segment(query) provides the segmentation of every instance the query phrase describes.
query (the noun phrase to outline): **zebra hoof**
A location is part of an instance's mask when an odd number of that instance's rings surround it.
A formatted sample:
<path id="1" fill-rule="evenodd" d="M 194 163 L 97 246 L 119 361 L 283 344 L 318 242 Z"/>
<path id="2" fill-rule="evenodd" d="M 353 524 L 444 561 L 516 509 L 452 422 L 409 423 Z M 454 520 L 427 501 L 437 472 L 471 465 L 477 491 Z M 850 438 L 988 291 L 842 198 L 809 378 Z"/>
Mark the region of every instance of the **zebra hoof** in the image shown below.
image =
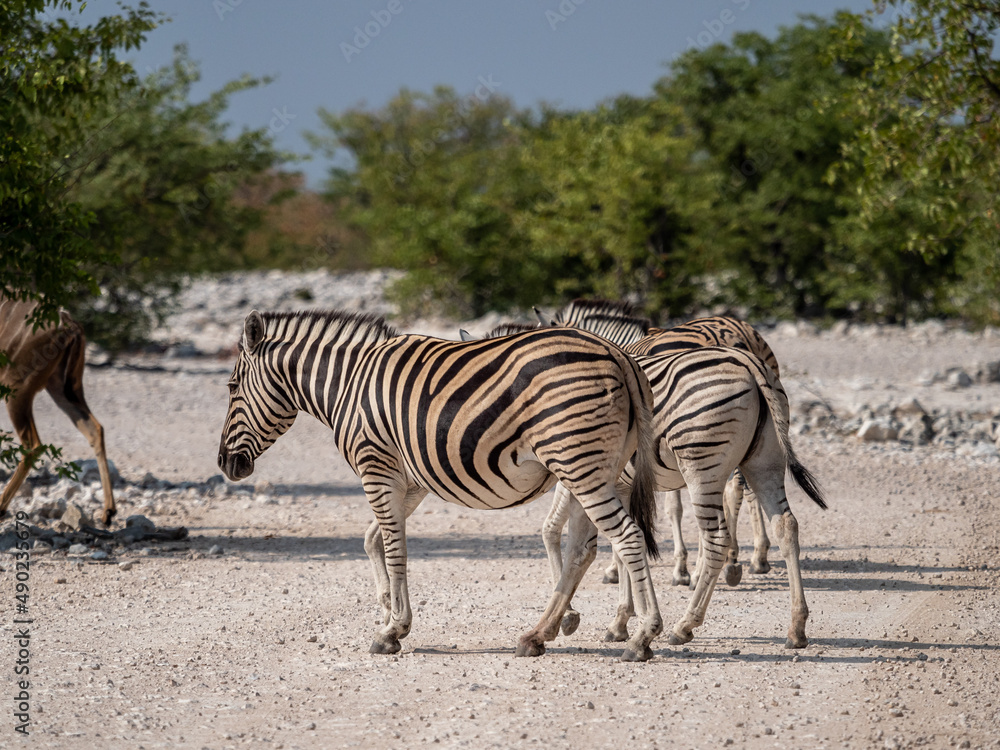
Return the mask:
<path id="1" fill-rule="evenodd" d="M 515 657 L 538 657 L 544 654 L 546 649 L 543 643 L 532 641 L 520 641 L 515 651 Z"/>
<path id="2" fill-rule="evenodd" d="M 614 573 L 605 572 L 603 578 L 603 584 L 619 584 L 619 577 L 617 571 L 613 572 Z"/>
<path id="3" fill-rule="evenodd" d="M 388 655 L 398 653 L 401 649 L 401 645 L 399 639 L 393 639 L 387 643 L 377 640 L 373 641 L 369 651 L 372 654 Z"/>
<path id="4" fill-rule="evenodd" d="M 672 580 L 672 585 L 677 586 L 689 586 L 691 583 L 691 577 L 689 573 L 685 572 L 686 573 L 680 574 L 674 573 Z"/>
<path id="5" fill-rule="evenodd" d="M 685 644 L 689 642 L 693 639 L 693 633 L 688 633 L 685 635 L 680 635 L 675 632 L 677 631 L 671 631 L 667 637 L 668 642 L 670 645 L 677 646 Z"/>
<path id="6" fill-rule="evenodd" d="M 769 562 L 765 559 L 763 562 L 753 561 L 750 566 L 750 571 L 752 574 L 759 575 L 767 574 L 771 569 Z"/>
<path id="7" fill-rule="evenodd" d="M 727 564 L 723 571 L 726 582 L 728 586 L 733 587 L 737 586 L 741 582 L 743 572 L 741 564 Z"/>
<path id="8" fill-rule="evenodd" d="M 628 640 L 629 636 L 627 630 L 619 631 L 609 628 L 602 639 L 606 642 L 624 642 Z"/>
<path id="9" fill-rule="evenodd" d="M 647 645 L 641 647 L 637 650 L 630 646 L 625 649 L 620 657 L 623 662 L 644 662 L 650 660 L 654 655 L 652 650 Z"/>
<path id="10" fill-rule="evenodd" d="M 111 525 L 112 521 L 117 514 L 117 509 L 112 509 L 104 512 L 102 516 L 102 522 L 105 527 L 109 527 Z"/>
<path id="11" fill-rule="evenodd" d="M 790 636 L 786 639 L 785 646 L 786 649 L 798 649 L 805 648 L 808 644 L 808 639 L 803 635 L 800 637 L 794 638 Z"/>
<path id="12" fill-rule="evenodd" d="M 563 635 L 569 636 L 576 632 L 580 623 L 580 616 L 579 612 L 573 611 L 568 611 L 562 619 L 561 628 Z"/>

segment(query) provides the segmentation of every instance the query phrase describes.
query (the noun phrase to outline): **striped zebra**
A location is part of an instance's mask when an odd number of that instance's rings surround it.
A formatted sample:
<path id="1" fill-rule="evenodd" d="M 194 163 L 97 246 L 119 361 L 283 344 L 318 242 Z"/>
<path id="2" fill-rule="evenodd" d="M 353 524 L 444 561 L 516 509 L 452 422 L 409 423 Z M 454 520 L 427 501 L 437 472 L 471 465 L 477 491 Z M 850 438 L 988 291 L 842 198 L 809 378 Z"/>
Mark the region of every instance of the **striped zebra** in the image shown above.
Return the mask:
<path id="1" fill-rule="evenodd" d="M 791 620 L 786 648 L 806 647 L 805 625 L 808 615 L 800 573 L 797 522 L 788 505 L 783 486 L 786 467 L 811 498 L 825 508 L 825 503 L 810 473 L 799 463 L 788 439 L 788 400 L 774 372 L 757 357 L 735 348 L 704 347 L 659 355 L 635 355 L 636 362 L 648 376 L 654 393 L 654 432 L 657 442 L 656 489 L 669 492 L 687 486 L 700 528 L 701 553 L 688 610 L 669 635 L 670 644 L 678 645 L 692 640 L 693 628 L 701 625 L 724 560 L 731 548 L 730 519 L 736 520 L 738 511 L 728 490 L 733 472 L 740 467 L 751 486 L 757 490 L 777 537 L 787 565 L 791 598 Z M 571 492 L 559 485 L 542 533 L 555 581 L 562 572 L 561 533 L 573 501 Z M 626 579 L 619 584 L 619 610 L 605 637 L 612 641 L 626 640 L 632 603 Z M 563 622 L 563 633 L 572 634 L 579 625 L 579 613 L 569 608 Z M 594 321 L 590 315 L 576 322 L 585 329 Z M 631 479 L 631 464 L 622 477 L 626 486 Z M 508 326 L 487 334 L 487 338 L 510 330 Z M 629 319 L 619 319 L 620 333 L 629 323 Z M 606 316 L 597 316 L 601 325 L 610 323 Z M 642 341 L 625 349 L 640 348 Z"/>
<path id="2" fill-rule="evenodd" d="M 773 352 L 759 332 L 746 322 L 723 316 L 703 317 L 668 329 L 653 327 L 648 319 L 637 317 L 631 303 L 597 299 L 593 300 L 577 299 L 550 319 L 535 307 L 536 314 L 543 325 L 565 325 L 584 328 L 600 335 L 623 347 L 628 347 L 629 353 L 664 354 L 707 346 L 720 346 L 741 349 L 755 355 L 772 369 L 776 377 L 780 377 L 780 368 Z M 742 577 L 736 522 L 744 499 L 748 502 L 754 538 L 754 550 L 749 568 L 753 574 L 766 574 L 770 569 L 767 557 L 770 546 L 762 509 L 737 469 L 726 490 L 727 508 L 733 510 L 730 519 L 732 544 L 723 573 L 728 584 L 735 587 Z M 691 579 L 687 565 L 687 550 L 683 537 L 681 524 L 683 513 L 680 491 L 666 492 L 666 505 L 671 524 L 674 546 L 674 566 L 672 581 L 673 585 L 690 585 Z M 618 583 L 617 564 L 613 561 L 605 571 L 605 582 Z"/>
<path id="3" fill-rule="evenodd" d="M 635 589 L 641 626 L 624 651 L 623 660 L 647 660 L 653 654 L 648 644 L 663 629 L 646 557 L 658 555 L 654 534 L 653 454 L 649 383 L 632 360 L 602 338 L 578 329 L 542 329 L 490 341 L 452 342 L 416 335 L 400 335 L 379 317 L 341 312 L 251 313 L 246 318 L 238 356 L 229 384 L 229 404 L 217 461 L 228 478 L 239 481 L 253 472 L 255 460 L 289 428 L 301 410 L 332 428 L 338 448 L 359 477 L 376 518 L 365 534 L 365 548 L 371 562 L 384 621 L 371 648 L 372 653 L 397 653 L 413 622 L 406 584 L 406 519 L 429 492 L 471 509 L 507 509 L 538 497 L 560 480 L 579 501 L 569 508 L 571 555 L 539 624 L 520 638 L 516 655 L 538 656 L 558 633 L 562 617 L 582 577 L 596 554 L 596 527 L 610 539 Z M 634 451 L 637 467 L 626 510 L 616 485 Z"/>
<path id="4" fill-rule="evenodd" d="M 686 485 L 700 529 L 700 559 L 692 582 L 694 591 L 685 615 L 675 624 L 667 640 L 675 646 L 692 640 L 694 628 L 702 625 L 711 595 L 733 542 L 727 518 L 737 519 L 738 511 L 726 488 L 732 474 L 738 467 L 767 516 L 787 566 L 791 600 L 791 619 L 786 648 L 803 648 L 808 642 L 804 629 L 808 616 L 799 563 L 798 525 L 785 496 L 784 479 L 786 467 L 805 492 L 822 507 L 826 505 L 810 473 L 799 462 L 788 439 L 788 400 L 774 373 L 757 358 L 736 348 L 706 347 L 662 355 L 633 355 L 649 379 L 654 393 L 654 432 L 657 442 L 656 489 L 673 492 Z M 559 488 L 542 532 L 555 574 L 561 563 L 560 537 L 569 500 L 567 491 Z M 627 638 L 627 621 L 631 613 L 627 580 L 619 584 L 619 611 L 607 635 L 609 641 Z M 574 630 L 578 619 L 570 609 L 565 625 Z M 631 466 L 627 468 L 622 481 L 629 483 Z"/>

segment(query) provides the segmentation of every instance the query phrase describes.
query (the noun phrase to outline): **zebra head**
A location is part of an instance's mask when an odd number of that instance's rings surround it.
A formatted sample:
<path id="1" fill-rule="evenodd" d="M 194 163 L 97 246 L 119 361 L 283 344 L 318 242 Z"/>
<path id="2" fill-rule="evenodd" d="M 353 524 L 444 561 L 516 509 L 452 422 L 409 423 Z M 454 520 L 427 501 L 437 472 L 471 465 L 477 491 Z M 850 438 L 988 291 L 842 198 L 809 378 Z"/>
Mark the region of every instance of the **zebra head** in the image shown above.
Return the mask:
<path id="1" fill-rule="evenodd" d="M 269 356 L 270 349 L 264 342 L 266 327 L 264 317 L 255 309 L 246 318 L 237 361 L 228 383 L 229 393 L 229 407 L 222 433 L 218 457 L 218 466 L 230 480 L 242 480 L 253 473 L 255 459 L 259 456 L 290 428 L 295 419 L 297 412 L 287 394 L 280 375 Z"/>

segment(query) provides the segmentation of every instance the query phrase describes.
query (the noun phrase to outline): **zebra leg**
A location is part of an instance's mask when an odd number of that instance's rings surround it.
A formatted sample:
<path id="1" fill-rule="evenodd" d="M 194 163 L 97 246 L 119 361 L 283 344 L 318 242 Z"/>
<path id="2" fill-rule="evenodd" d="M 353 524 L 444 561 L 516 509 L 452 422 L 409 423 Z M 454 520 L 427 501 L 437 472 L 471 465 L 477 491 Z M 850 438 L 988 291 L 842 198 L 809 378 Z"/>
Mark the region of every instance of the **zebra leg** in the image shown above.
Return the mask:
<path id="1" fill-rule="evenodd" d="M 412 612 L 408 596 L 406 572 L 407 559 L 405 526 L 407 517 L 417 506 L 426 494 L 425 490 L 419 488 L 406 492 L 402 479 L 385 475 L 383 466 L 381 471 L 362 475 L 362 481 L 381 533 L 383 557 L 388 581 L 390 606 L 389 619 L 376 635 L 369 652 L 375 654 L 394 654 L 401 649 L 400 639 L 408 635 L 412 622 Z M 378 588 L 380 575 L 376 571 L 376 585 Z M 373 566 L 377 568 L 377 562 L 373 561 Z"/>
<path id="2" fill-rule="evenodd" d="M 727 522 L 730 532 L 731 542 L 723 572 L 727 585 L 734 587 L 742 580 L 742 566 L 739 562 L 739 545 L 737 537 L 738 521 L 740 510 L 744 495 L 741 476 L 737 469 L 727 482 L 724 492 L 723 499 Z"/>
<path id="3" fill-rule="evenodd" d="M 552 505 L 543 526 L 542 535 L 551 568 L 551 578 L 554 589 L 562 578 L 563 566 L 561 543 L 562 531 L 570 516 L 571 511 L 570 504 L 578 504 L 567 489 L 560 482 L 556 487 Z M 562 620 L 561 629 L 564 635 L 570 635 L 577 630 L 580 620 L 580 616 L 570 603 Z"/>
<path id="4" fill-rule="evenodd" d="M 667 641 L 672 645 L 679 645 L 689 642 L 693 637 L 693 629 L 703 624 L 706 611 L 715 587 L 730 544 L 730 535 L 721 501 L 726 483 L 724 479 L 702 485 L 695 482 L 688 482 L 688 488 L 700 529 L 700 549 L 698 566 L 693 580 L 694 588 L 686 613 L 674 626 Z"/>
<path id="5" fill-rule="evenodd" d="M 749 506 L 750 514 L 754 535 L 754 551 L 751 561 L 750 572 L 754 574 L 767 574 L 771 568 L 767 558 L 770 545 L 770 541 L 766 532 L 766 526 L 763 511 L 752 488 L 747 487 L 746 494 L 746 500 Z"/>
<path id="6" fill-rule="evenodd" d="M 382 609 L 383 617 L 383 624 L 387 625 L 390 621 L 391 611 L 391 602 L 389 578 L 385 560 L 384 545 L 378 520 L 374 520 L 366 531 L 364 545 L 366 553 L 372 565 L 376 588 L 377 599 Z M 406 518 L 410 516 L 426 495 L 423 490 L 410 492 L 404 501 L 406 505 Z"/>
<path id="7" fill-rule="evenodd" d="M 627 626 L 629 619 L 635 615 L 633 595 L 630 577 L 624 565 L 615 554 L 614 560 L 616 564 L 616 576 L 619 586 L 619 599 L 615 618 L 604 635 L 604 642 L 626 642 L 629 638 Z"/>
<path id="8" fill-rule="evenodd" d="M 809 643 L 805 633 L 808 610 L 804 595 L 799 559 L 800 553 L 797 521 L 789 507 L 784 488 L 785 461 L 769 463 L 751 460 L 743 468 L 748 481 L 770 522 L 772 531 L 786 564 L 791 598 L 791 621 L 785 648 L 803 648 Z"/>
<path id="9" fill-rule="evenodd" d="M 620 562 L 616 554 L 612 553 L 612 559 L 607 568 L 605 569 L 602 582 L 606 584 L 618 584 L 620 580 L 619 574 Z"/>
<path id="10" fill-rule="evenodd" d="M 687 562 L 688 555 L 682 534 L 681 523 L 683 512 L 681 501 L 681 494 L 679 490 L 675 490 L 666 493 L 666 507 L 670 520 L 673 534 L 674 554 L 674 567 L 672 577 L 672 585 L 690 585 L 691 577 L 688 571 Z"/>
<path id="11" fill-rule="evenodd" d="M 384 546 L 378 521 L 372 521 L 365 534 L 364 547 L 367 555 L 372 565 L 376 588 L 376 598 L 381 607 L 383 616 L 383 624 L 386 625 L 390 622 L 391 608 L 390 583 L 387 568 L 385 563 Z"/>
<path id="12" fill-rule="evenodd" d="M 580 504 L 566 491 L 569 502 L 565 503 L 569 517 L 569 526 L 566 564 L 562 570 L 552 595 L 539 623 L 531 630 L 521 636 L 514 656 L 539 656 L 545 653 L 545 642 L 552 640 L 557 636 L 565 613 L 584 574 L 596 557 L 597 531 L 594 525 L 584 512 Z"/>
<path id="13" fill-rule="evenodd" d="M 631 584 L 631 591 L 641 622 L 636 632 L 630 639 L 621 657 L 623 661 L 645 661 L 653 656 L 649 644 L 663 629 L 662 620 L 652 585 L 645 544 L 642 533 L 626 511 L 620 500 L 621 495 L 628 496 L 625 485 L 619 484 L 617 490 L 614 485 L 586 494 L 580 493 L 576 495 L 590 519 L 610 541 Z"/>

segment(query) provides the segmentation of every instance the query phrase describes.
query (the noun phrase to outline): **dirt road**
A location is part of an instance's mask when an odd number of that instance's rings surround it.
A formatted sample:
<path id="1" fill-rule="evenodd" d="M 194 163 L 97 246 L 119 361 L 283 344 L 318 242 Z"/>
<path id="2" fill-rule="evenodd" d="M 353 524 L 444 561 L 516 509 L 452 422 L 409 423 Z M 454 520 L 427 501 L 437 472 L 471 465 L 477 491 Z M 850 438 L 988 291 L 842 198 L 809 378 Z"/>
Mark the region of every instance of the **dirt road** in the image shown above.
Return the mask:
<path id="1" fill-rule="evenodd" d="M 799 434 L 795 449 L 825 486 L 831 510 L 819 511 L 795 488 L 788 493 L 800 523 L 811 644 L 801 652 L 784 650 L 790 602 L 780 553 L 771 549 L 772 573 L 716 590 L 705 624 L 684 649 L 654 640 L 655 659 L 645 664 L 619 663 L 620 647 L 600 640 L 615 611 L 615 591 L 599 581 L 610 551 L 604 543 L 576 599 L 584 621 L 575 636 L 561 637 L 539 659 L 514 659 L 517 637 L 536 622 L 547 598 L 547 570 L 540 532 L 550 495 L 519 510 L 473 513 L 428 497 L 408 525 L 414 626 L 398 657 L 368 655 L 378 612 L 361 537 L 371 515 L 355 477 L 335 452 L 328 431 L 307 417 L 261 459 L 251 481 L 213 494 L 197 487 L 121 497 L 120 524 L 129 513 L 143 512 L 162 525 L 186 525 L 191 535 L 185 543 L 139 543 L 100 561 L 56 551 L 33 556 L 30 580 L 30 746 L 67 748 L 242 747 L 603 747 L 630 742 L 636 747 L 864 748 L 1000 746 L 1000 609 L 997 591 L 1000 550 L 1000 461 Z M 125 478 L 137 483 L 146 472 L 171 482 L 200 482 L 218 473 L 214 462 L 226 401 L 227 362 L 148 360 L 154 370 L 89 369 L 87 398 L 107 429 L 108 452 Z M 832 401 L 851 391 L 847 381 L 865 377 L 881 389 L 900 360 L 892 342 L 862 350 L 846 342 L 842 348 L 771 336 L 794 400 L 821 379 Z M 43 439 L 64 444 L 68 458 L 88 458 L 87 445 L 43 395 L 36 410 Z M 660 606 L 668 625 L 680 618 L 690 592 L 670 586 L 669 559 L 653 566 Z M 13 636 L 15 568 L 5 555 L 0 578 L 6 635 Z M 8 636 L 0 657 L 10 707 L 17 692 L 15 639 Z M 9 707 L 0 731 L 0 747 L 25 747 Z M 964 344 L 911 355 L 932 362 L 967 356 Z M 741 523 L 744 560 L 749 558 L 749 522 Z M 998 406 L 999 385 L 976 392 Z M 695 543 L 693 519 L 686 519 L 688 540 Z"/>

